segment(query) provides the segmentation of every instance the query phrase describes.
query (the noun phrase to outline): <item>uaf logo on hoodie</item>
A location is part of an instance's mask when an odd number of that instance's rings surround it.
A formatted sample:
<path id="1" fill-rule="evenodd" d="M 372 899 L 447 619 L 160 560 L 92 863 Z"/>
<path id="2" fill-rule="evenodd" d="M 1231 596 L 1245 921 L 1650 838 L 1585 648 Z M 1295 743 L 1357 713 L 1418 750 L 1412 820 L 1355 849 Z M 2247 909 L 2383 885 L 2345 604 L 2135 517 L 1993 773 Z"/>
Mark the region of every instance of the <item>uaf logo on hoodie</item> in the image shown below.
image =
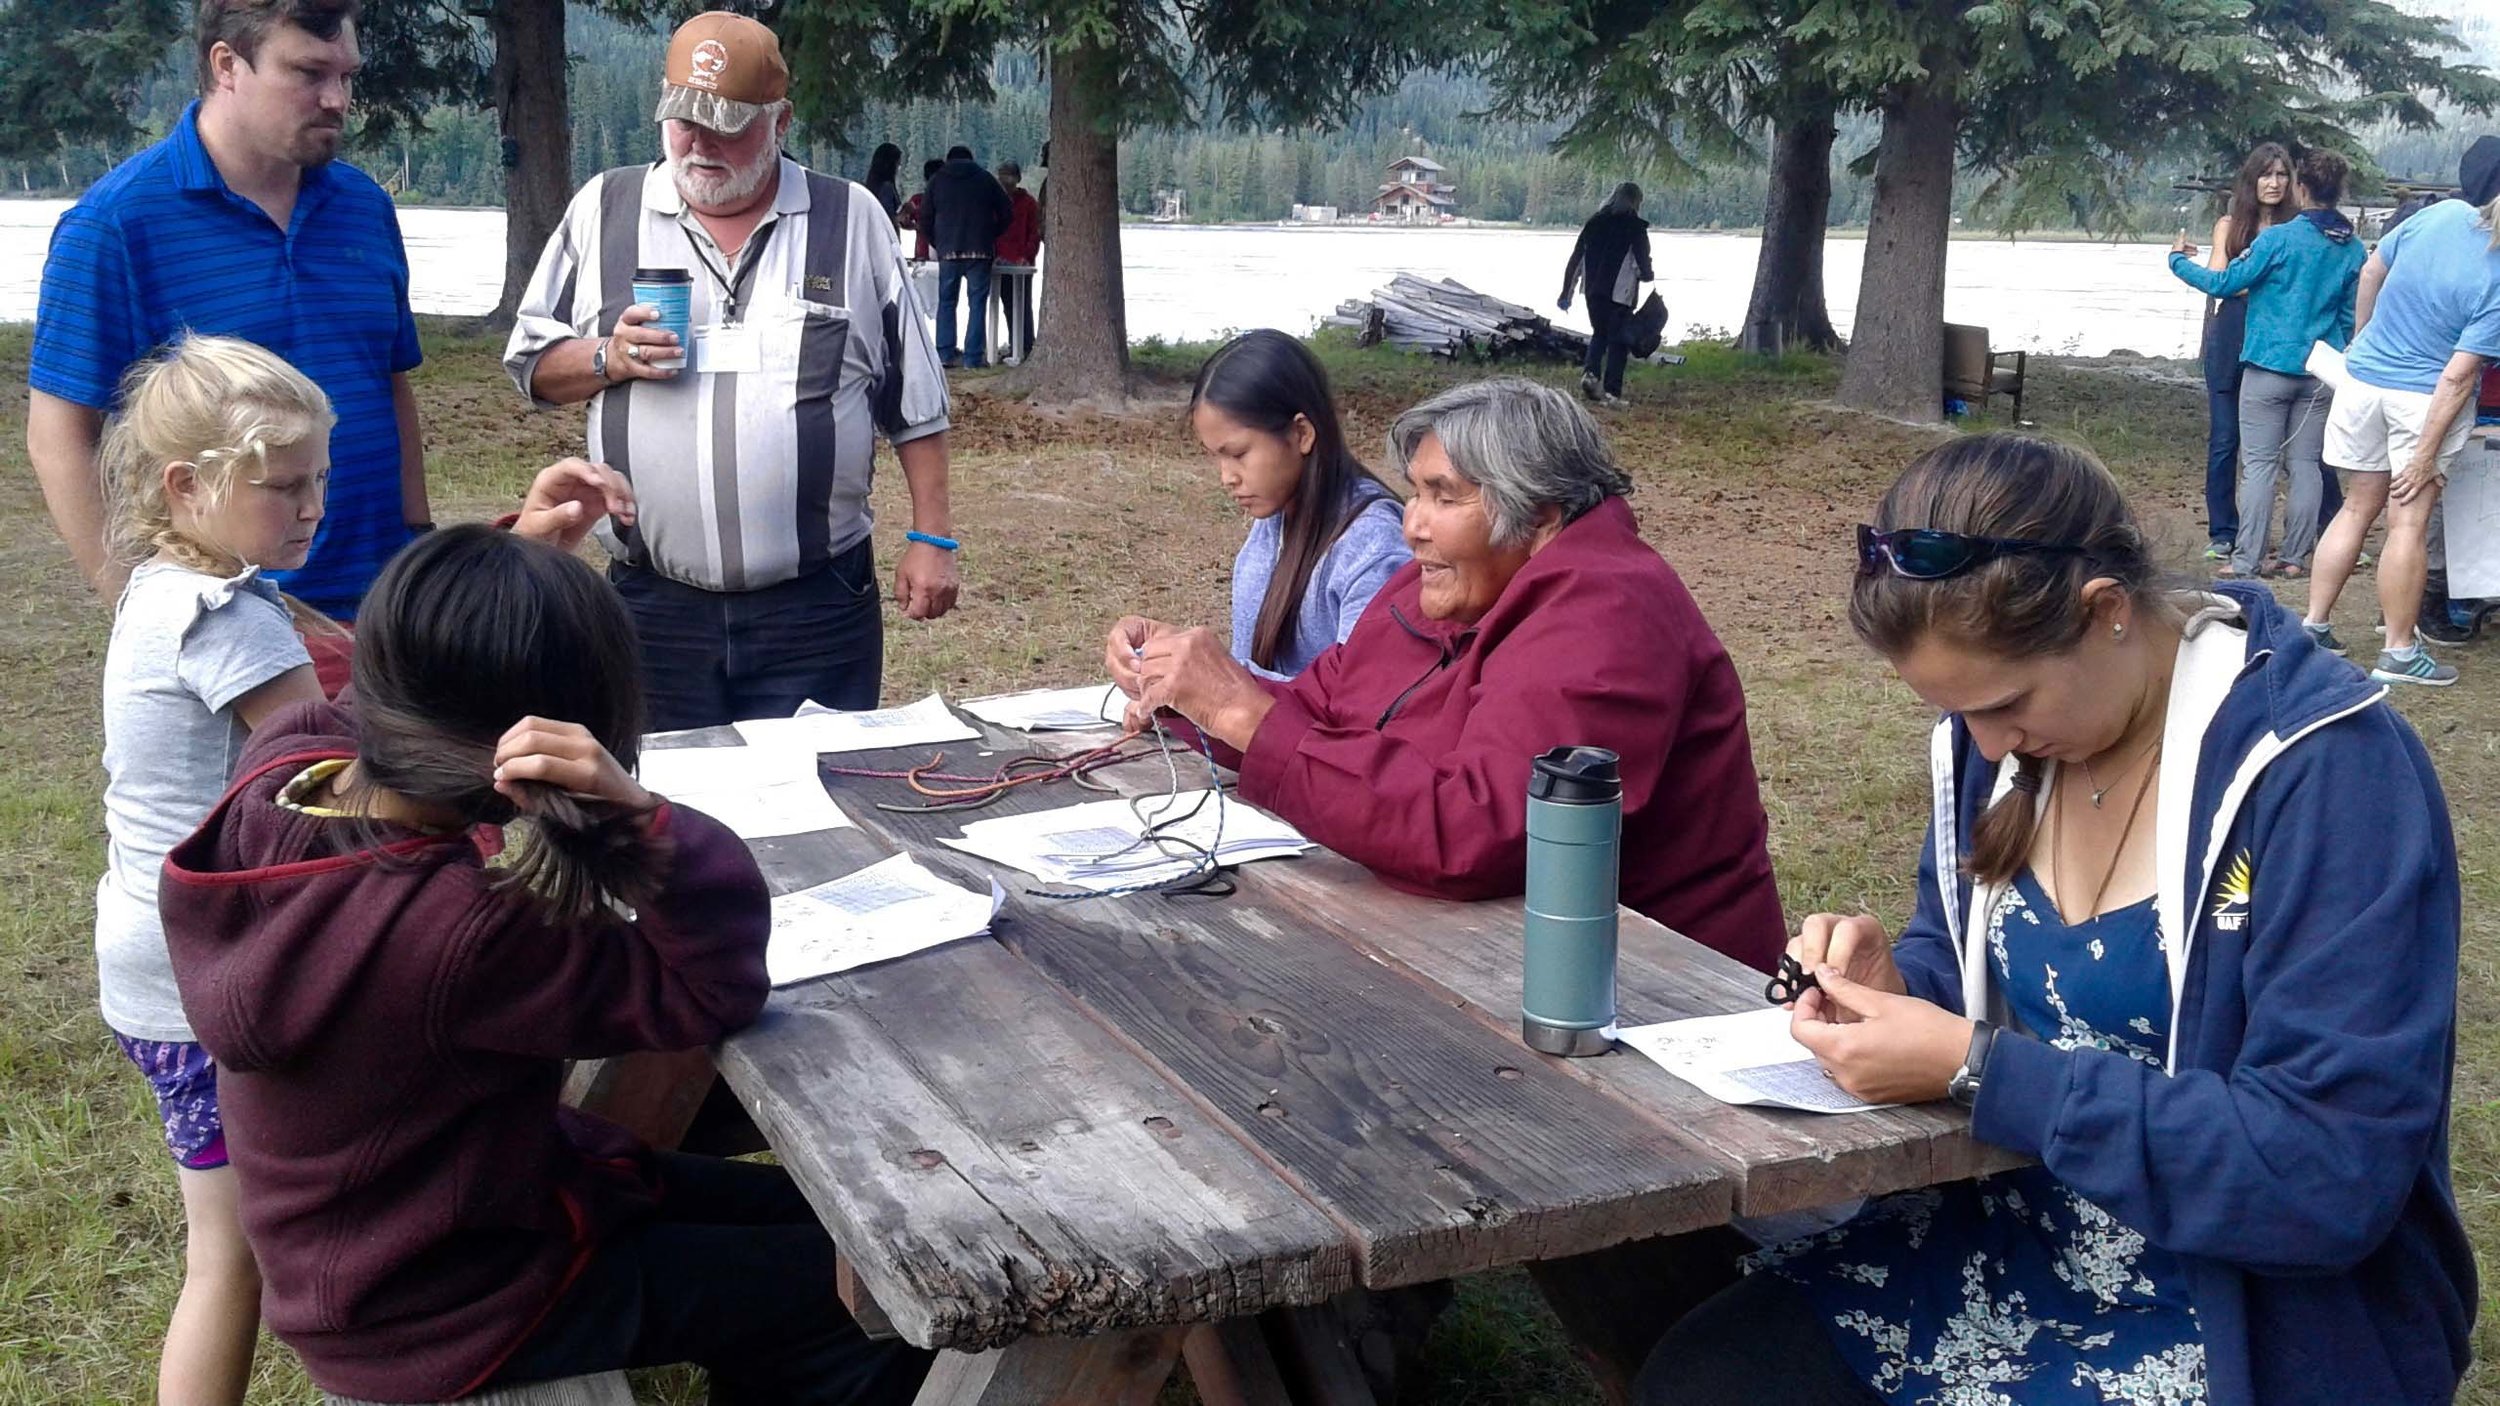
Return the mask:
<path id="1" fill-rule="evenodd" d="M 2227 932 L 2238 932 L 2245 927 L 2249 916 L 2253 886 L 2253 874 L 2248 851 L 2243 850 L 2235 857 L 2218 886 L 2215 905 L 2211 915 L 2218 929 Z"/>

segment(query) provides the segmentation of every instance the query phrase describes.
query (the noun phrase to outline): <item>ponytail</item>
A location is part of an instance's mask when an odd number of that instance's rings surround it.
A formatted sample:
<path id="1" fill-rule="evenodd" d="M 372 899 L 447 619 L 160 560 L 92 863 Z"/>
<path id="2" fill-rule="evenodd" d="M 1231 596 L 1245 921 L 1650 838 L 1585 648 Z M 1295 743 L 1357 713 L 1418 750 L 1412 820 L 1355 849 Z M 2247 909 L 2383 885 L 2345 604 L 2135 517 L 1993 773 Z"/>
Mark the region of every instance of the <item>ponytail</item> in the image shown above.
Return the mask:
<path id="1" fill-rule="evenodd" d="M 1964 869 L 1983 883 L 2004 883 L 2028 863 L 2036 839 L 2039 813 L 2037 801 L 2044 783 L 2045 764 L 2035 756 L 2020 756 L 2010 789 L 1986 809 L 1975 827 Z"/>

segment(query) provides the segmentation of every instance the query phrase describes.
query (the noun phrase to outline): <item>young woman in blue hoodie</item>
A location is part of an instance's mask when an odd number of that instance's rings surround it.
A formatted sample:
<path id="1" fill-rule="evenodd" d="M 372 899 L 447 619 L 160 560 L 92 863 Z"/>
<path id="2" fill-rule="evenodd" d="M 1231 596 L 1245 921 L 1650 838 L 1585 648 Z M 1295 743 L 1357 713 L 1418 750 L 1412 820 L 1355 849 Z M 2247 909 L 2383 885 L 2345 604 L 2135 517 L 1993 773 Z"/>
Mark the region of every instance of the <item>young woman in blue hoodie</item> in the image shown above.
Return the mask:
<path id="1" fill-rule="evenodd" d="M 2301 215 L 2266 229 L 2222 270 L 2196 265 L 2196 247 L 2182 235 L 2168 258 L 2174 275 L 2212 298 L 2248 295 L 2239 394 L 2241 464 L 2237 537 L 2225 575 L 2255 576 L 2264 565 L 2276 487 L 2288 473 L 2286 518 L 2273 573 L 2304 576 L 2320 529 L 2325 485 L 2322 452 L 2331 391 L 2306 369 L 2312 348 L 2321 341 L 2340 352 L 2352 338 L 2357 281 L 2367 253 L 2337 206 L 2350 167 L 2343 156 L 2313 149 L 2300 157 L 2294 174 Z"/>
<path id="2" fill-rule="evenodd" d="M 1995 1402 L 2288 1405 L 2449 1401 L 2466 1363 L 2477 1276 L 2450 1189 L 2447 1144 L 2461 897 L 2445 803 L 2424 748 L 2375 683 L 2318 649 L 2262 586 L 2174 593 L 2157 580 L 2144 539 L 2107 471 L 2081 451 L 2017 435 L 1954 440 L 1911 464 L 1860 535 L 1851 624 L 1913 690 L 1944 712 L 1930 743 L 1933 806 L 1912 918 L 1896 943 L 1871 916 L 1809 916 L 1789 948 L 1817 981 L 1795 1004 L 1792 1030 L 1845 1090 L 1879 1103 L 1953 1098 L 1972 1108 L 1974 1135 L 2039 1165 L 1880 1199 L 1839 1229 L 1764 1251 L 1750 1275 L 1676 1324 L 1641 1375 L 1641 1402 L 1911 1403 L 1983 1386 Z"/>

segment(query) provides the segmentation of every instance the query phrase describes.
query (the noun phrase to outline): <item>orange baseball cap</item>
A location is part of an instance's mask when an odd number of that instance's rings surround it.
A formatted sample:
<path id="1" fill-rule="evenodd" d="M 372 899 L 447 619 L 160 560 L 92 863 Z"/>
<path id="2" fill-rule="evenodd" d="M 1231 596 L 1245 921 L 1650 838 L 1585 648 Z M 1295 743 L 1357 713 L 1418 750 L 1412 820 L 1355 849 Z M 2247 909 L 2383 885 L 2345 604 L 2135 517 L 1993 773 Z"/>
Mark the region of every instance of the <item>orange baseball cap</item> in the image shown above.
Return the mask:
<path id="1" fill-rule="evenodd" d="M 727 135 L 744 131 L 768 106 L 786 98 L 789 74 L 773 31 L 750 17 L 714 10 L 695 16 L 675 31 L 667 51 L 663 92 L 654 120 L 684 120 Z"/>

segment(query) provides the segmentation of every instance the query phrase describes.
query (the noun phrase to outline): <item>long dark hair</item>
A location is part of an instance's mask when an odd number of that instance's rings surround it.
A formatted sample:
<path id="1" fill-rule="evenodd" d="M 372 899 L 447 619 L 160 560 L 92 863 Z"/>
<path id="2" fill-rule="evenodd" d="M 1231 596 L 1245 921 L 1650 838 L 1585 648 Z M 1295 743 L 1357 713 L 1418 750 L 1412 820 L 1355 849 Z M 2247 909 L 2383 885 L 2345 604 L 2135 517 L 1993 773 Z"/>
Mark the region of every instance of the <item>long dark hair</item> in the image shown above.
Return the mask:
<path id="1" fill-rule="evenodd" d="M 873 150 L 864 183 L 873 190 L 881 183 L 895 183 L 902 159 L 902 151 L 898 145 L 889 142 L 881 144 Z"/>
<path id="2" fill-rule="evenodd" d="M 2010 432 L 1958 438 L 1927 452 L 1909 465 L 1877 506 L 1877 529 L 1931 528 L 1953 533 L 2081 546 L 2082 553 L 2025 553 L 2000 556 L 1944 580 L 1911 580 L 1889 570 L 1861 571 L 1853 584 L 1848 617 L 1859 638 L 1887 658 L 1898 659 L 1934 633 L 1970 649 L 2013 660 L 2059 653 L 2076 648 L 2092 622 L 2081 591 L 2093 578 L 2112 578 L 2145 612 L 2172 616 L 2147 543 L 2114 478 L 2098 460 L 2079 448 Z M 1983 815 L 1973 835 L 1966 869 L 1984 882 L 2004 882 L 2023 866 L 2033 845 L 2042 762 L 2026 755 L 2018 761 L 2018 784 Z"/>
<path id="3" fill-rule="evenodd" d="M 1596 212 L 1597 216 L 1612 214 L 1636 215 L 1644 198 L 1641 187 L 1632 181 L 1621 182 Z"/>
<path id="4" fill-rule="evenodd" d="M 1274 435 L 1289 435 L 1297 415 L 1313 426 L 1314 440 L 1292 501 L 1285 509 L 1280 554 L 1253 632 L 1251 659 L 1262 668 L 1273 669 L 1281 646 L 1294 635 L 1306 587 L 1322 559 L 1363 505 L 1353 492 L 1364 479 L 1389 492 L 1348 447 L 1324 367 L 1302 342 L 1277 330 L 1260 329 L 1241 334 L 1215 351 L 1200 368 L 1191 394 L 1190 411 L 1208 403 L 1251 428 Z"/>
<path id="5" fill-rule="evenodd" d="M 651 881 L 632 818 L 544 785 L 523 784 L 518 802 L 495 790 L 491 764 L 498 742 L 516 721 L 531 716 L 580 724 L 628 769 L 636 762 L 644 717 L 635 632 L 620 600 L 587 564 L 561 551 L 484 525 L 465 525 L 427 535 L 392 559 L 367 595 L 357 622 L 353 674 L 358 772 L 370 784 L 459 817 L 463 824 L 531 822 L 515 839 L 501 881 L 541 899 L 560 920 L 581 921 L 648 896 Z"/>
<path id="6" fill-rule="evenodd" d="M 2229 195 L 2226 215 L 2231 227 L 2223 253 L 2226 260 L 2236 259 L 2265 227 L 2292 218 L 2297 212 L 2296 197 L 2289 185 L 2296 165 L 2288 149 L 2280 143 L 2267 142 L 2254 146 L 2240 168 Z M 2283 200 L 2271 208 L 2260 203 L 2257 187 L 2260 177 L 2279 164 L 2288 182 Z"/>

